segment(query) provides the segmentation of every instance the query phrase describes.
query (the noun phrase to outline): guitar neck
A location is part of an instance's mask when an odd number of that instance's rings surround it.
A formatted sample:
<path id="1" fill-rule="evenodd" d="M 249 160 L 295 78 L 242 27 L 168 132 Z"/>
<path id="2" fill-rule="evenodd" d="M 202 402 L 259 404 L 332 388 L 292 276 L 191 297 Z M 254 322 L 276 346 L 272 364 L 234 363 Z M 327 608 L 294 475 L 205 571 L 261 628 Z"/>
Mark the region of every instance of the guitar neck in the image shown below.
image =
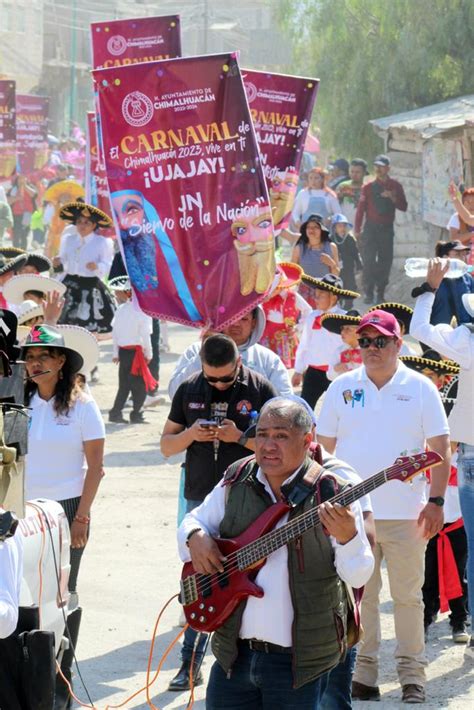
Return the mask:
<path id="1" fill-rule="evenodd" d="M 294 518 L 282 526 L 271 531 L 240 549 L 237 555 L 239 568 L 244 569 L 265 558 L 272 553 L 316 526 L 320 523 L 318 506 Z M 391 478 L 392 472 L 399 472 L 400 466 L 394 465 L 355 485 L 347 488 L 333 497 L 328 502 L 347 506 L 380 486 Z"/>

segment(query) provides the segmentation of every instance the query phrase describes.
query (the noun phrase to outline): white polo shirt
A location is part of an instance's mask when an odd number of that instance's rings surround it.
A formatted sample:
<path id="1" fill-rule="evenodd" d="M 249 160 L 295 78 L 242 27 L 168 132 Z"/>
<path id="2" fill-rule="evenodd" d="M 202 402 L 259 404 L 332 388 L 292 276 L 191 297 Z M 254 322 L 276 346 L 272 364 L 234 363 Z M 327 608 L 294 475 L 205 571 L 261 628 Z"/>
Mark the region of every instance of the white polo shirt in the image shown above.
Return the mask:
<path id="1" fill-rule="evenodd" d="M 27 500 L 38 498 L 45 498 L 57 501 L 78 497 L 82 494 L 85 475 L 87 469 L 83 445 L 85 441 L 105 438 L 105 428 L 99 408 L 91 396 L 84 393 L 71 407 L 68 414 L 57 414 L 54 409 L 53 400 L 42 400 L 36 392 L 30 402 L 31 411 L 25 477 Z"/>
<path id="2" fill-rule="evenodd" d="M 364 366 L 341 375 L 332 382 L 326 393 L 317 426 L 317 433 L 322 436 L 337 438 L 335 454 L 354 468 L 363 480 L 392 465 L 398 456 L 425 451 L 426 438 L 449 434 L 447 418 L 437 389 L 429 379 L 399 363 L 397 370 L 391 380 L 379 390 L 368 377 Z M 425 476 L 421 475 L 409 482 L 391 481 L 370 493 L 375 519 L 416 519 L 427 501 Z"/>

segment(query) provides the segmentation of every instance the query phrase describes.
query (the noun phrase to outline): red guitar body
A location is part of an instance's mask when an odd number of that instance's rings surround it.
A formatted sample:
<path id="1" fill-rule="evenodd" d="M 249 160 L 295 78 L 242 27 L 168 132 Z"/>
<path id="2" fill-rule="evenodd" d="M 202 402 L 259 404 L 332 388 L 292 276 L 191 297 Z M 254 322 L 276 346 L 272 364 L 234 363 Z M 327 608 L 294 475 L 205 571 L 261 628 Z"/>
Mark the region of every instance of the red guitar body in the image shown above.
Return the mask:
<path id="1" fill-rule="evenodd" d="M 210 633 L 223 624 L 243 599 L 249 596 L 262 597 L 264 592 L 253 580 L 265 563 L 265 559 L 250 567 L 241 571 L 236 564 L 224 564 L 225 572 L 212 575 L 197 574 L 191 562 L 184 564 L 181 579 L 181 601 L 187 622 L 194 630 Z M 270 507 L 261 515 L 254 522 L 244 533 L 233 539 L 216 538 L 215 541 L 223 554 L 228 557 L 274 528 L 277 523 L 291 508 L 285 503 L 281 502 Z M 192 582 L 194 577 L 196 582 L 196 590 Z M 192 598 L 189 604 L 185 602 Z"/>

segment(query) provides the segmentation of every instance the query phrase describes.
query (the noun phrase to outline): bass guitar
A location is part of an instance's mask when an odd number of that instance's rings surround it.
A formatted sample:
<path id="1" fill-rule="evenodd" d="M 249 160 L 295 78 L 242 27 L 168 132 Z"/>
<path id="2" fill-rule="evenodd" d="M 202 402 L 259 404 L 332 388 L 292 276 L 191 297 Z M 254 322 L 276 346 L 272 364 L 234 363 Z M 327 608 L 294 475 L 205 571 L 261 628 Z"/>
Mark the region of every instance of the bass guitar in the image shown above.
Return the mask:
<path id="1" fill-rule="evenodd" d="M 318 506 L 295 517 L 279 528 L 273 529 L 277 523 L 291 508 L 286 502 L 278 502 L 271 506 L 253 522 L 245 532 L 233 539 L 216 538 L 217 546 L 226 558 L 223 564 L 224 571 L 211 574 L 200 574 L 195 571 L 191 562 L 185 564 L 182 571 L 180 599 L 187 622 L 195 630 L 209 633 L 220 627 L 228 618 L 243 599 L 251 595 L 261 598 L 265 592 L 253 581 L 270 554 L 320 524 Z M 406 482 L 427 469 L 438 465 L 444 459 L 436 452 L 428 451 L 423 453 L 397 458 L 393 465 L 354 486 L 347 487 L 327 502 L 347 506 L 387 482 L 394 480 Z"/>

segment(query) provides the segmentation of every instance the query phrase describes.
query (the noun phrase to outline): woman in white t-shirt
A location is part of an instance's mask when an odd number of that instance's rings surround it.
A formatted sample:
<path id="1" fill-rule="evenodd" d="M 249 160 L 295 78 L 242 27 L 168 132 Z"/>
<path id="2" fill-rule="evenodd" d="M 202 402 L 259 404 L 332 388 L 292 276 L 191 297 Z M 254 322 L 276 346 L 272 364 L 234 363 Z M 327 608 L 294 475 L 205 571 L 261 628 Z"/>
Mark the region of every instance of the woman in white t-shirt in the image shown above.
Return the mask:
<path id="1" fill-rule="evenodd" d="M 28 377 L 25 388 L 25 404 L 31 408 L 25 478 L 27 499 L 44 498 L 59 501 L 64 508 L 71 530 L 71 569 L 69 581 L 69 592 L 75 593 L 80 562 L 88 537 L 91 508 L 102 476 L 105 429 L 101 414 L 93 398 L 79 386 L 77 375 L 88 355 L 66 347 L 60 328 L 40 324 L 33 327 L 26 339 L 22 351 Z"/>

